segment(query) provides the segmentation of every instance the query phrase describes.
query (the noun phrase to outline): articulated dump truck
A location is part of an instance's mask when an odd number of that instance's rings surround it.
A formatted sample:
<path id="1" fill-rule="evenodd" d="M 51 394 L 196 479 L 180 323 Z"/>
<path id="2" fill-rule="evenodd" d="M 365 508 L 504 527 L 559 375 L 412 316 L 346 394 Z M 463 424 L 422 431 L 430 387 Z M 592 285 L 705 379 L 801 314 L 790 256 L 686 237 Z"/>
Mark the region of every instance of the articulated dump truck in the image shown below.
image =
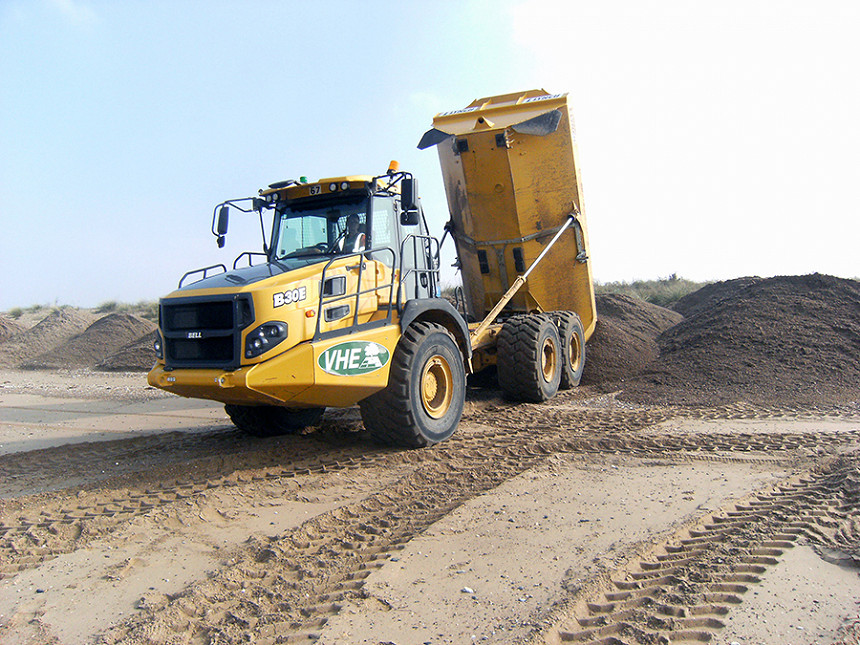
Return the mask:
<path id="1" fill-rule="evenodd" d="M 229 271 L 223 263 L 185 273 L 177 290 L 160 300 L 156 361 L 147 382 L 177 395 L 221 401 L 236 427 L 251 434 L 270 437 L 318 424 L 326 407 L 359 406 L 366 430 L 380 443 L 422 448 L 447 439 L 456 429 L 463 410 L 467 375 L 495 366 L 500 387 L 509 399 L 541 402 L 578 383 L 584 367 L 585 345 L 595 326 L 596 314 L 576 148 L 566 96 L 536 90 L 480 99 L 465 108 L 437 115 L 418 148 L 438 148 L 451 217 L 444 231 L 453 237 L 463 280 L 463 297 L 455 305 L 439 296 L 440 242 L 428 230 L 414 177 L 393 162 L 384 175 L 278 181 L 254 197 L 224 201 L 213 212 L 212 232 L 223 247 L 231 211 L 258 214 L 264 233 L 263 252 L 240 254 Z M 264 212 L 272 218 L 266 235 Z"/>

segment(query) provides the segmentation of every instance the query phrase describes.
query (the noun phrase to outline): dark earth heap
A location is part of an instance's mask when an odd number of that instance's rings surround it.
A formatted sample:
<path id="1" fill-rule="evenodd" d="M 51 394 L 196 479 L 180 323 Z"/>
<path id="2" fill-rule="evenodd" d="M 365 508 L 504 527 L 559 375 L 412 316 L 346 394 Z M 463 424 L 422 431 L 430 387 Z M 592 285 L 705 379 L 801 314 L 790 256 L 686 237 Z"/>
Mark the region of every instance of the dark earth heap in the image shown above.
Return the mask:
<path id="1" fill-rule="evenodd" d="M 815 274 L 811 275 L 737 280 L 707 287 L 679 302 L 677 308 L 688 317 L 658 337 L 659 356 L 648 368 L 625 384 L 622 398 L 641 403 L 712 405 L 742 400 L 762 404 L 836 404 L 860 399 L 860 284 L 856 281 Z"/>

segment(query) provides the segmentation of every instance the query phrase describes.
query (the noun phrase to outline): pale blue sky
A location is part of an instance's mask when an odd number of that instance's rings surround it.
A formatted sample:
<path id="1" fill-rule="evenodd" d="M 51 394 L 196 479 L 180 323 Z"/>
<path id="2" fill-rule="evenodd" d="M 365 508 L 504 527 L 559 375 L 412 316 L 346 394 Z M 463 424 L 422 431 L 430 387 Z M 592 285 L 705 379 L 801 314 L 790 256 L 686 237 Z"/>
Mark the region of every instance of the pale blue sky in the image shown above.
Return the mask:
<path id="1" fill-rule="evenodd" d="M 851 277 L 860 275 L 860 83 L 858 79 L 860 6 L 852 1 L 609 2 L 494 0 L 418 2 L 252 2 L 57 0 L 0 0 L 0 309 L 35 304 L 97 305 L 102 302 L 153 299 L 172 290 L 184 271 L 221 262 L 228 264 L 243 250 L 260 250 L 258 222 L 234 217 L 226 250 L 217 249 L 209 228 L 213 206 L 224 199 L 254 195 L 258 188 L 285 178 L 382 173 L 394 157 L 417 176 L 431 226 L 439 235 L 448 216 L 436 152 L 415 149 L 436 112 L 461 108 L 478 97 L 534 88 L 569 93 L 576 120 L 595 277 L 603 281 L 679 275 L 699 280 L 819 272 Z"/>

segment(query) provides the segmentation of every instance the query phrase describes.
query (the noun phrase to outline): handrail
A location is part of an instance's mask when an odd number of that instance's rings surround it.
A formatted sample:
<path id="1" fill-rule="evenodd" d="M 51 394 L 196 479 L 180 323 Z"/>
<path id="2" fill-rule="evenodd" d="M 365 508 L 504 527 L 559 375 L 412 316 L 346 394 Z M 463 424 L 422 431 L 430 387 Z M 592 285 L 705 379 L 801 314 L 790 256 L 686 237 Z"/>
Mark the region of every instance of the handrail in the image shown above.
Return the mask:
<path id="1" fill-rule="evenodd" d="M 206 267 L 198 269 L 193 270 L 188 272 L 183 275 L 179 282 L 178 288 L 182 288 L 184 282 L 186 278 L 197 273 L 203 273 L 203 277 L 198 280 L 193 281 L 196 282 L 208 278 L 208 271 L 211 269 L 220 268 L 222 269 L 221 273 L 227 273 L 227 267 L 223 264 L 217 264 Z"/>
<path id="2" fill-rule="evenodd" d="M 319 299 L 314 336 L 314 342 L 331 334 L 349 334 L 361 329 L 390 323 L 395 305 L 398 312 L 402 310 L 404 290 L 408 288 L 407 280 L 412 274 L 416 276 L 415 292 L 413 297 L 420 297 L 419 288 L 426 288 L 430 294 L 435 294 L 439 280 L 440 261 L 437 256 L 439 241 L 434 237 L 427 235 L 408 235 L 401 244 L 399 258 L 391 247 L 381 247 L 335 256 L 324 265 L 320 280 Z M 343 261 L 344 266 L 350 258 L 359 258 L 359 263 L 351 269 L 358 268 L 357 288 L 354 292 L 325 296 L 323 290 L 327 279 L 327 275 L 335 262 Z M 373 256 L 382 253 L 391 254 L 392 280 L 383 284 L 361 289 L 362 281 L 367 263 L 376 260 Z M 358 322 L 361 297 L 371 293 L 377 293 L 388 288 L 388 301 L 385 319 L 363 323 Z M 325 308 L 335 303 L 344 300 L 353 301 L 352 321 L 349 327 L 325 332 L 321 331 Z M 411 245 L 413 264 L 418 264 L 419 252 L 430 265 L 426 267 L 413 266 L 404 273 L 403 267 L 407 249 Z M 427 285 L 419 285 L 421 275 L 428 275 Z M 397 281 L 397 294 L 394 298 L 394 286 Z"/>
<path id="3" fill-rule="evenodd" d="M 332 330 L 338 333 L 351 333 L 368 325 L 387 324 L 391 322 L 393 303 L 396 255 L 393 249 L 389 247 L 377 247 L 368 250 L 338 255 L 327 262 L 323 269 L 320 281 L 318 310 L 314 336 L 314 342 L 329 332 L 321 332 L 320 328 L 324 314 L 324 307 L 342 300 L 355 300 L 352 325 L 345 329 Z M 352 257 L 359 258 L 358 269 L 358 287 L 355 292 L 328 296 L 324 295 L 324 286 L 326 282 L 326 274 L 334 263 L 340 261 L 347 261 Z M 385 319 L 363 324 L 358 323 L 359 308 L 361 296 L 371 293 L 376 293 L 385 289 L 389 289 L 388 308 Z M 391 253 L 392 281 L 382 285 L 375 285 L 366 289 L 361 288 L 363 275 L 367 262 L 374 261 L 372 254 Z"/>
<path id="4" fill-rule="evenodd" d="M 401 242 L 400 265 L 401 274 L 398 287 L 397 300 L 398 311 L 402 310 L 402 297 L 404 288 L 409 286 L 405 284 L 408 277 L 412 274 L 416 274 L 415 298 L 419 297 L 419 275 L 428 275 L 428 284 L 421 286 L 427 289 L 429 293 L 436 294 L 437 286 L 439 282 L 440 260 L 438 256 L 439 246 L 439 240 L 429 235 L 416 235 L 410 234 Z M 418 243 L 423 240 L 429 245 L 425 249 L 424 257 L 429 263 L 429 267 L 425 268 L 413 267 L 403 273 L 403 268 L 406 246 L 411 240 L 414 264 L 418 265 Z"/>
<path id="5" fill-rule="evenodd" d="M 234 260 L 233 267 L 234 270 L 238 268 L 238 264 L 239 260 L 245 256 L 249 256 L 249 266 L 253 266 L 251 257 L 256 256 L 262 256 L 268 258 L 268 253 L 258 252 L 244 251 Z"/>

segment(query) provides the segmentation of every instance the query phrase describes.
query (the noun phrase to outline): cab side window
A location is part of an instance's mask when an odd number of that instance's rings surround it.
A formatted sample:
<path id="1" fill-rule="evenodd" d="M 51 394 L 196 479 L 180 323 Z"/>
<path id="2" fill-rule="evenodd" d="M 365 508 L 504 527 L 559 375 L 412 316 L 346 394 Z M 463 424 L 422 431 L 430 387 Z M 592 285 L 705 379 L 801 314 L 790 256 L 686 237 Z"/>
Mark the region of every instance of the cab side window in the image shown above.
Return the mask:
<path id="1" fill-rule="evenodd" d="M 371 240 L 369 240 L 369 246 L 376 249 L 386 247 L 394 251 L 395 257 L 389 251 L 378 251 L 371 254 L 372 259 L 382 262 L 391 267 L 392 261 L 396 261 L 396 255 L 399 251 L 399 243 L 395 214 L 395 209 L 392 200 L 385 198 L 374 198 L 371 228 Z"/>

